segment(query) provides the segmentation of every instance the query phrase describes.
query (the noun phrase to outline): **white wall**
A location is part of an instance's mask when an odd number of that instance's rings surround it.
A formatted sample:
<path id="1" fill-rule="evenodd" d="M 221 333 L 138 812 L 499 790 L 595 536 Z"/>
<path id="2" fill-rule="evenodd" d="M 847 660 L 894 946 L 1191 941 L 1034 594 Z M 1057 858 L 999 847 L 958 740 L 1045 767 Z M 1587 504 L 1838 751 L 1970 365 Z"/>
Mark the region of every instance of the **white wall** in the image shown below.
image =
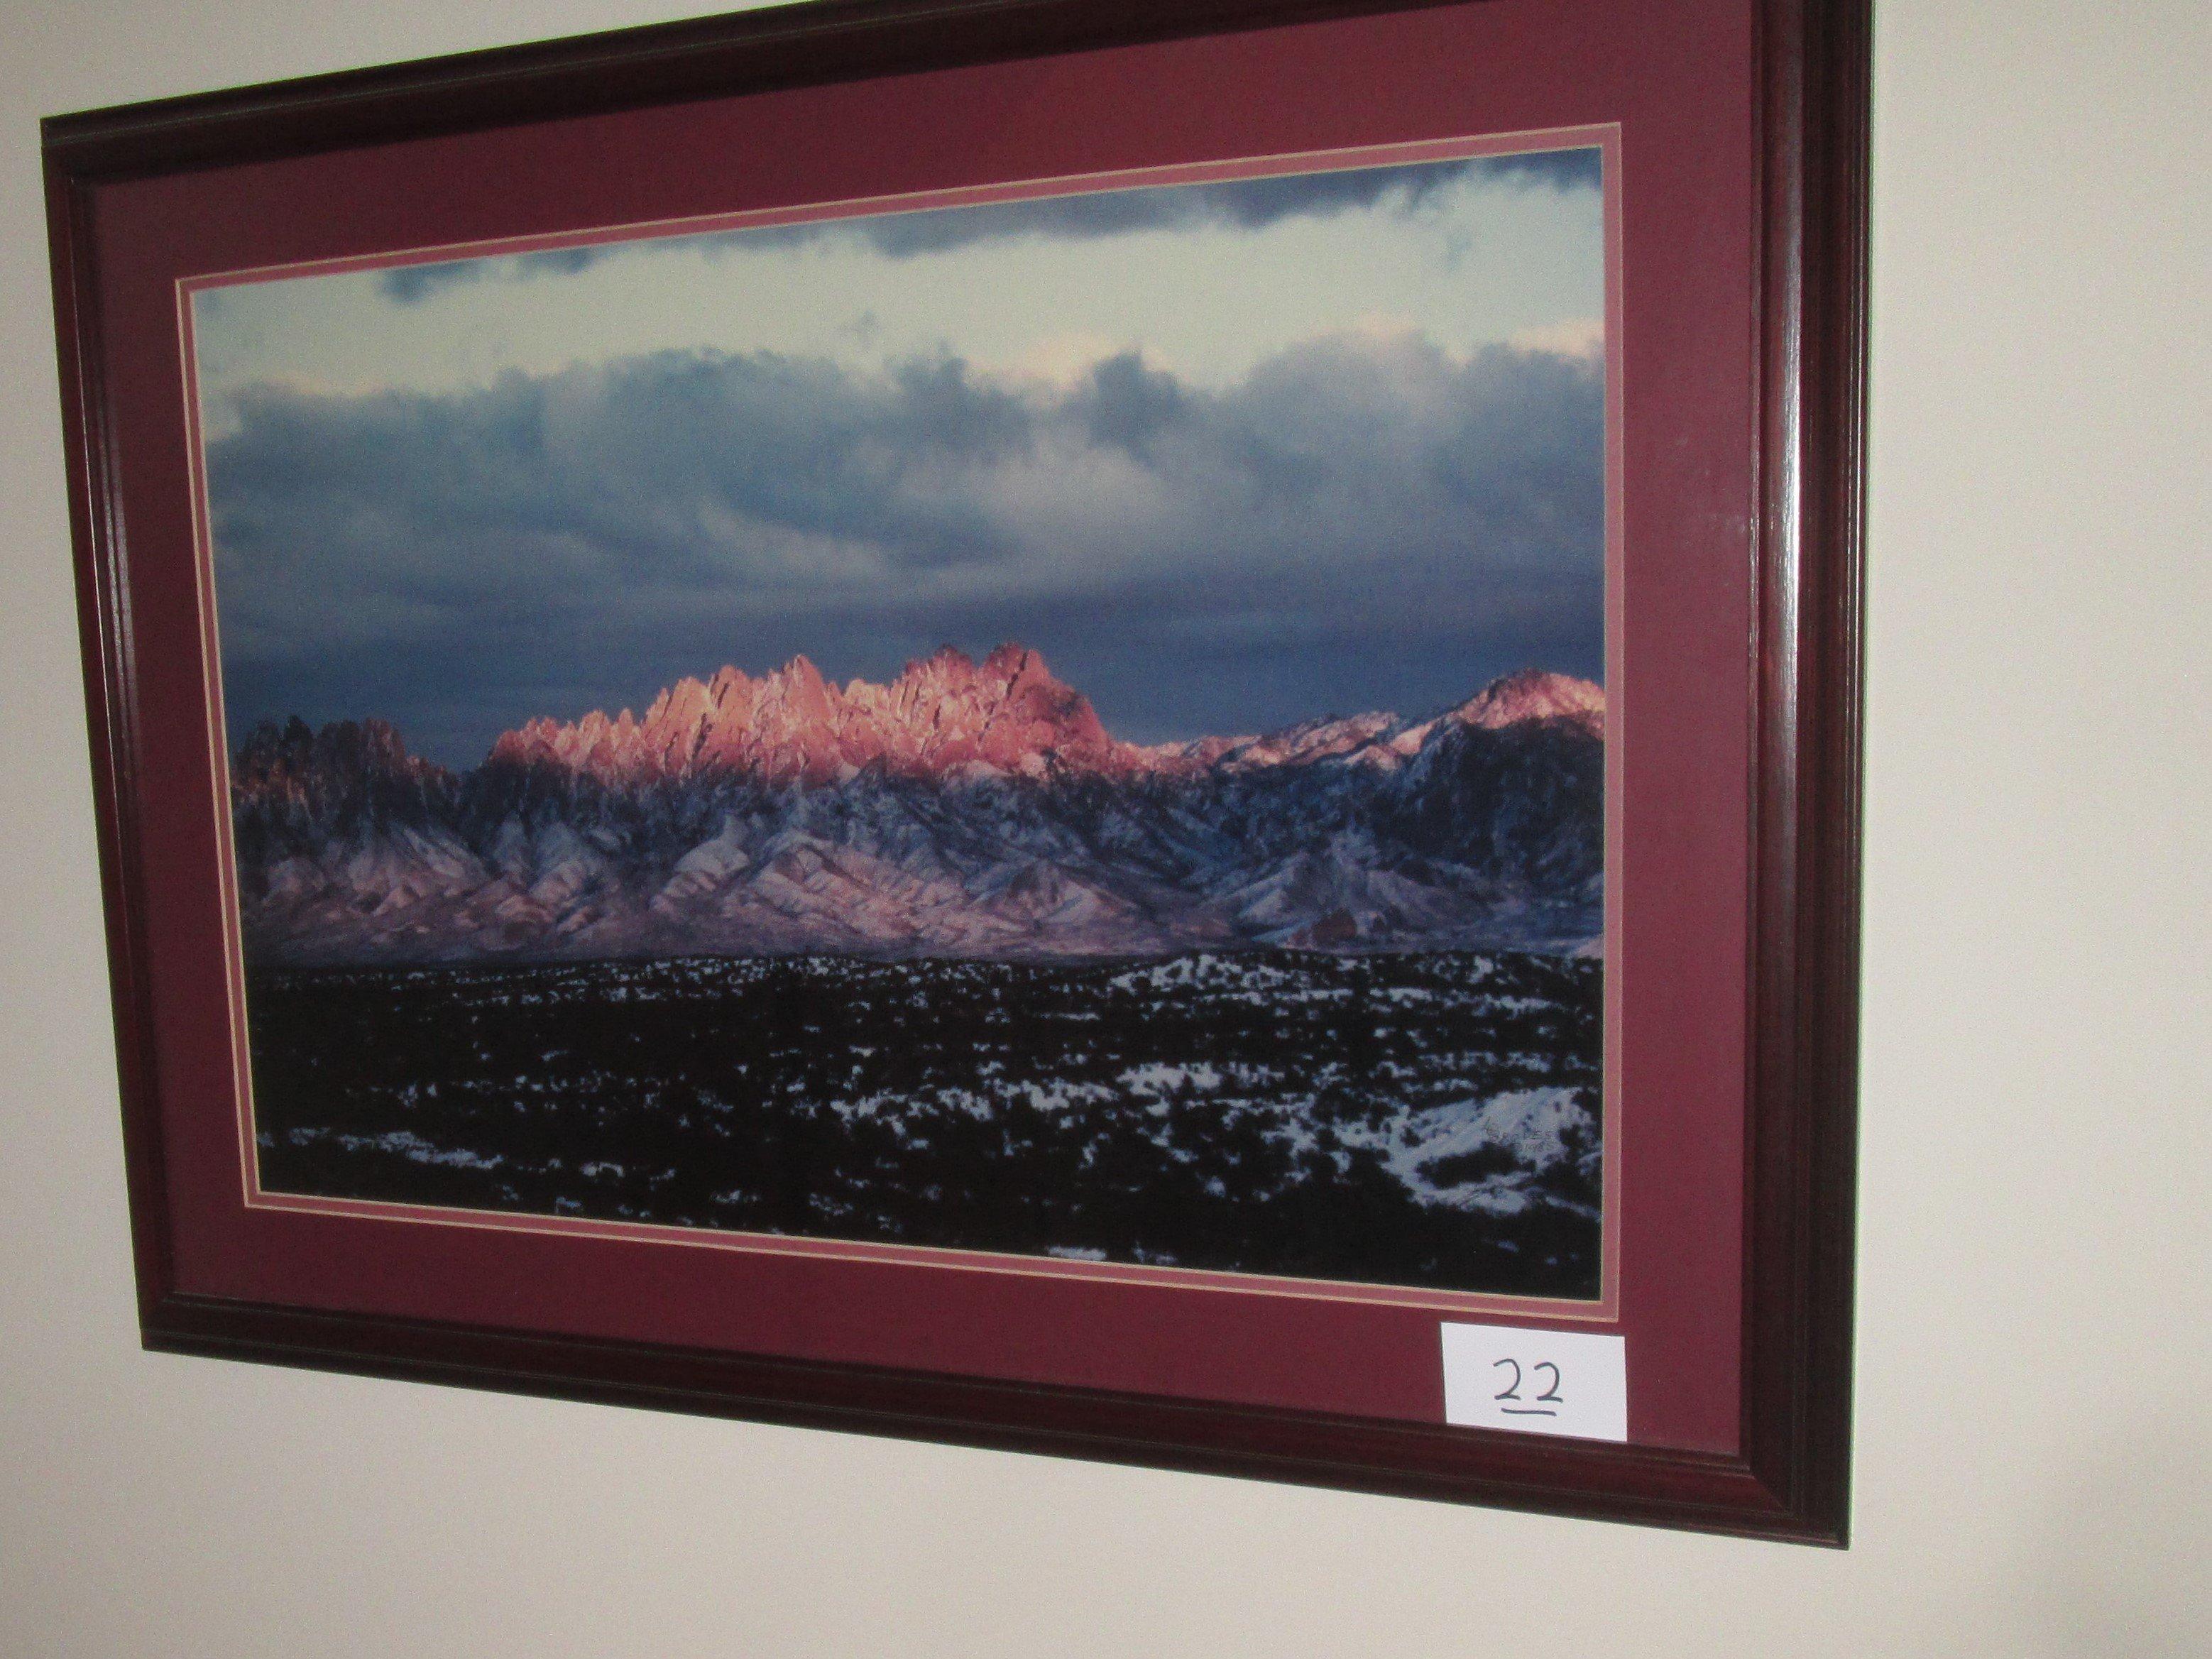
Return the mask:
<path id="1" fill-rule="evenodd" d="M 69 564 L 33 120 L 42 113 L 644 21 L 694 9 L 666 0 L 0 0 L 0 1653 L 34 1655 L 858 1654 L 2176 1655 L 2212 1645 L 2205 1583 L 2212 1443 L 2208 1343 L 2207 741 L 2207 168 L 2212 29 L 2200 0 L 1888 0 L 1880 27 L 1864 1170 L 1856 1545 L 1848 1555 L 141 1354 L 136 1346 Z"/>

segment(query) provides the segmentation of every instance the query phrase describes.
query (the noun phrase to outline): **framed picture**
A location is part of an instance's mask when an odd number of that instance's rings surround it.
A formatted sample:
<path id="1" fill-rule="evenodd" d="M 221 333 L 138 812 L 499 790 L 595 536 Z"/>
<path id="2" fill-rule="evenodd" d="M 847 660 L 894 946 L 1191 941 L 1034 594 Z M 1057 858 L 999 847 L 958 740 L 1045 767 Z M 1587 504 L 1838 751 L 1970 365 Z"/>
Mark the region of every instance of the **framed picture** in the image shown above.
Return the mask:
<path id="1" fill-rule="evenodd" d="M 143 1338 L 155 1347 L 1837 1544 L 1845 1537 L 1853 1134 L 1866 7 L 1845 0 L 827 2 L 50 120 L 44 138 Z"/>

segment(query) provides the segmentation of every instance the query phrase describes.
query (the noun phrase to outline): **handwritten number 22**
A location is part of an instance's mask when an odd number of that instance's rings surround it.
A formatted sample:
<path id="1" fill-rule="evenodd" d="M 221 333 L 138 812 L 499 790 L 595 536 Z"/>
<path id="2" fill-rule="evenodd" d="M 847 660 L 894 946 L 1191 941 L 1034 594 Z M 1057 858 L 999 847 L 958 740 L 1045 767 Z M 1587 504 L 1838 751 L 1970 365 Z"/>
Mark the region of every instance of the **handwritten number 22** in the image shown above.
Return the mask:
<path id="1" fill-rule="evenodd" d="M 1534 1404 L 1500 1406 L 1504 1414 L 1558 1416 L 1555 1406 L 1565 1402 L 1559 1391 L 1561 1377 L 1559 1368 L 1549 1362 L 1540 1362 L 1529 1368 L 1532 1372 L 1550 1372 L 1550 1380 L 1542 1392 L 1534 1397 Z M 1516 1360 L 1508 1358 L 1493 1361 L 1493 1368 L 1510 1367 L 1511 1377 L 1506 1387 L 1493 1397 L 1498 1401 L 1519 1401 L 1524 1399 L 1519 1391 L 1523 1379 L 1522 1367 Z"/>

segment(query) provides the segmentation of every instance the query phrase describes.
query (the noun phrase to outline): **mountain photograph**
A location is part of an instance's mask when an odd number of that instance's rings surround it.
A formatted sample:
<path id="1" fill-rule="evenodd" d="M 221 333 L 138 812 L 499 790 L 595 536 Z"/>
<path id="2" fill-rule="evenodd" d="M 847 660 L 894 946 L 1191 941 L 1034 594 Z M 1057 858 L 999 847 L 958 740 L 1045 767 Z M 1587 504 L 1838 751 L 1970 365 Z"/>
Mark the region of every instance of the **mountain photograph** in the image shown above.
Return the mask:
<path id="1" fill-rule="evenodd" d="M 1310 169 L 686 232 L 546 252 L 272 276 L 199 292 L 191 317 L 222 658 L 234 882 L 246 978 L 252 1136 L 262 1194 L 1018 1256 L 1558 1298 L 1591 1298 L 1602 1283 L 1606 758 L 1603 232 L 1595 151 L 1560 150 Z"/>

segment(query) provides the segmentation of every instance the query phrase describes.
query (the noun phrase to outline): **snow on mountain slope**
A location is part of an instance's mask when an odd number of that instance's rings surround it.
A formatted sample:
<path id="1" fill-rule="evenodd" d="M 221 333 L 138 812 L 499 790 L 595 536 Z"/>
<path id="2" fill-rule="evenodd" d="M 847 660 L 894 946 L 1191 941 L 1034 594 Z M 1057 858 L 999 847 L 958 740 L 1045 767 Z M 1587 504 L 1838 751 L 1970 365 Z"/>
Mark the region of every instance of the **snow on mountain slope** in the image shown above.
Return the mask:
<path id="1" fill-rule="evenodd" d="M 1588 951 L 1601 932 L 1603 692 L 1586 681 L 1531 672 L 1496 682 L 1459 707 L 1417 724 L 1383 712 L 1313 721 L 1276 733 L 1141 748 L 1111 738 L 1086 699 L 1053 677 L 1036 652 L 1009 644 L 977 663 L 949 648 L 913 664 L 889 685 L 828 684 L 803 657 L 757 680 L 732 667 L 664 691 L 643 715 L 592 714 L 567 726 L 540 719 L 500 738 L 482 766 L 459 776 L 415 757 L 382 722 L 259 728 L 235 757 L 232 795 L 245 938 L 255 960 L 312 962 L 813 952 L 1084 958 L 1271 945 L 1334 951 L 1516 947 Z"/>

